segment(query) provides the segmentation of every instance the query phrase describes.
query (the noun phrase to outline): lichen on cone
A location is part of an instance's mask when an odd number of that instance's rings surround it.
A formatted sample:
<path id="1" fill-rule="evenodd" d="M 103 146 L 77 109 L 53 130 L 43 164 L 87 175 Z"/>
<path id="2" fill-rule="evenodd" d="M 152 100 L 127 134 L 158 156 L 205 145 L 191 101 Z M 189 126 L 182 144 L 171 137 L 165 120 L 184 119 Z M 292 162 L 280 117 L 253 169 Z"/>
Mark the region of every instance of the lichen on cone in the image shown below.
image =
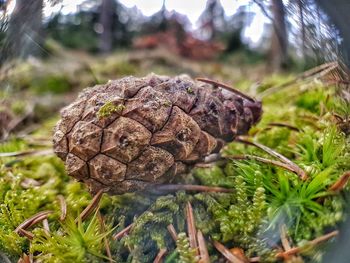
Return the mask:
<path id="1" fill-rule="evenodd" d="M 55 127 L 53 139 L 55 152 L 65 163 L 68 174 L 85 183 L 93 193 L 101 189 L 111 194 L 119 194 L 142 190 L 154 184 L 169 182 L 177 175 L 185 172 L 187 168 L 198 162 L 203 161 L 204 157 L 221 149 L 225 143 L 232 141 L 236 135 L 245 134 L 251 126 L 259 121 L 262 113 L 261 103 L 253 99 L 244 98 L 235 93 L 204 83 L 196 81 L 185 75 L 174 77 L 160 76 L 152 74 L 143 78 L 127 77 L 85 89 L 74 102 L 61 110 L 61 119 Z"/>

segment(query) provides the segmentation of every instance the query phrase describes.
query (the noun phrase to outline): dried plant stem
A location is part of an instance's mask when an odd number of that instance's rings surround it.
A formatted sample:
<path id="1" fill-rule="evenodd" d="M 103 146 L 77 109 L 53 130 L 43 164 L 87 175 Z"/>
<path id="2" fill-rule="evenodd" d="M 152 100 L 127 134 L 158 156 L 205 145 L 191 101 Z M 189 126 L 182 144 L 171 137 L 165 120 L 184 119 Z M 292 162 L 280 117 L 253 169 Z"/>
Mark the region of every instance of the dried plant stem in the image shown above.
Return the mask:
<path id="1" fill-rule="evenodd" d="M 199 249 L 200 255 L 200 262 L 203 263 L 210 263 L 210 259 L 206 243 L 205 239 L 201 231 L 199 229 L 197 232 L 197 237 Z"/>
<path id="2" fill-rule="evenodd" d="M 167 230 L 168 230 L 172 238 L 176 243 L 177 239 L 177 233 L 173 225 L 174 224 L 171 224 L 167 226 Z"/>
<path id="3" fill-rule="evenodd" d="M 191 204 L 189 201 L 186 206 L 186 214 L 187 224 L 187 228 L 189 239 L 189 241 L 191 248 L 195 249 L 197 257 L 199 255 L 198 251 L 197 234 L 196 228 L 195 225 L 195 221 L 193 213 L 193 209 Z"/>
<path id="4" fill-rule="evenodd" d="M 103 190 L 101 189 L 93 198 L 89 205 L 85 208 L 79 216 L 80 220 L 83 221 L 90 215 L 93 213 L 93 212 L 98 206 L 103 194 Z M 78 221 L 78 218 L 75 220 Z"/>
<path id="5" fill-rule="evenodd" d="M 25 230 L 35 224 L 42 221 L 42 220 L 46 219 L 48 215 L 52 213 L 52 211 L 43 211 L 38 213 L 26 220 L 17 227 L 14 231 L 17 233 L 19 233 L 20 230 Z"/>
<path id="6" fill-rule="evenodd" d="M 128 234 L 131 229 L 132 228 L 134 224 L 130 224 L 130 225 L 124 228 L 124 229 L 117 233 L 112 236 L 112 239 L 115 240 L 119 239 Z"/>
<path id="7" fill-rule="evenodd" d="M 60 221 L 64 221 L 66 217 L 67 213 L 67 205 L 65 199 L 62 195 L 59 195 L 57 196 L 58 200 L 59 200 L 61 213 L 59 219 Z"/>
<path id="8" fill-rule="evenodd" d="M 234 192 L 232 191 L 234 190 L 220 187 L 214 187 L 199 185 L 184 185 L 178 184 L 180 185 L 174 184 L 165 184 L 161 185 L 155 185 L 154 188 L 155 190 L 160 191 L 178 191 L 183 190 L 187 191 L 204 192 L 218 192 L 227 193 Z"/>
<path id="9" fill-rule="evenodd" d="M 228 260 L 233 263 L 246 263 L 246 262 L 239 258 L 235 255 L 231 253 L 231 251 L 222 244 L 217 241 L 213 241 L 213 244 L 218 251 Z"/>
<path id="10" fill-rule="evenodd" d="M 237 137 L 236 140 L 236 141 L 252 146 L 256 147 L 262 150 L 278 159 L 282 162 L 288 165 L 292 171 L 293 170 L 302 180 L 306 180 L 309 178 L 308 177 L 305 171 L 301 169 L 298 165 L 293 162 L 286 157 L 272 149 L 262 144 L 254 142 L 252 142 L 241 137 Z"/>
<path id="11" fill-rule="evenodd" d="M 197 81 L 205 82 L 206 83 L 211 84 L 217 87 L 221 87 L 238 95 L 244 98 L 253 102 L 257 101 L 256 100 L 240 91 L 234 88 L 229 85 L 223 83 L 208 79 L 204 78 L 196 78 Z"/>
<path id="12" fill-rule="evenodd" d="M 161 263 L 163 258 L 167 251 L 165 248 L 161 248 L 163 249 L 160 249 L 156 257 L 153 262 L 154 263 Z"/>
<path id="13" fill-rule="evenodd" d="M 286 225 L 282 224 L 284 225 L 280 226 L 280 232 L 281 242 L 284 250 L 286 251 L 291 249 L 291 247 L 288 239 Z"/>
<path id="14" fill-rule="evenodd" d="M 303 249 L 304 247 L 309 246 L 315 246 L 332 238 L 338 235 L 339 233 L 339 231 L 335 230 L 337 231 L 334 231 L 319 237 L 306 243 L 303 247 L 294 247 L 286 251 L 278 253 L 276 256 L 276 257 L 281 258 L 285 258 L 295 254 L 300 253 Z"/>

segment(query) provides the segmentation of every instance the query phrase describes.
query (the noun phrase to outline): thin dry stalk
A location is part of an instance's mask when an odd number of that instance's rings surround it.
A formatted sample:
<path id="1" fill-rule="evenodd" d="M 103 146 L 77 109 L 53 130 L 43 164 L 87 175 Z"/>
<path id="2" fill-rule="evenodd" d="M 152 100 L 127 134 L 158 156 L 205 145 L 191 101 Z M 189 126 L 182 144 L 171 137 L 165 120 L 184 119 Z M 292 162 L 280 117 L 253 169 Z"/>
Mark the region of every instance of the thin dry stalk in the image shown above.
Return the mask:
<path id="1" fill-rule="evenodd" d="M 344 189 L 348 182 L 350 178 L 350 171 L 347 171 L 329 188 L 329 191 L 335 192 L 339 192 Z"/>
<path id="2" fill-rule="evenodd" d="M 200 262 L 203 263 L 210 263 L 210 259 L 206 243 L 205 239 L 201 231 L 199 229 L 197 232 L 197 237 L 199 249 L 200 255 Z"/>
<path id="3" fill-rule="evenodd" d="M 92 214 L 94 210 L 98 207 L 100 201 L 103 194 L 103 190 L 101 189 L 93 198 L 89 205 L 85 208 L 79 216 L 81 221 L 84 221 L 88 216 Z M 78 219 L 78 217 L 76 220 L 77 223 Z"/>
<path id="4" fill-rule="evenodd" d="M 236 138 L 236 141 L 252 146 L 256 147 L 262 150 L 278 159 L 282 162 L 290 166 L 290 169 L 294 170 L 294 171 L 302 180 L 306 180 L 309 178 L 308 177 L 305 171 L 303 170 L 296 164 L 286 157 L 272 149 L 262 144 L 250 141 L 245 139 L 241 137 L 237 137 L 239 138 Z"/>
<path id="5" fill-rule="evenodd" d="M 50 231 L 49 224 L 47 218 L 45 218 L 42 222 L 44 231 L 46 235 L 50 236 Z"/>
<path id="6" fill-rule="evenodd" d="M 46 219 L 48 215 L 52 213 L 52 211 L 43 211 L 38 213 L 26 220 L 17 227 L 14 231 L 17 233 L 21 230 L 24 230 L 39 222 L 40 222 L 45 219 Z"/>
<path id="7" fill-rule="evenodd" d="M 167 226 L 167 230 L 168 230 L 172 238 L 176 243 L 177 240 L 177 236 L 178 236 L 176 231 L 173 225 L 174 224 L 171 224 Z"/>
<path id="8" fill-rule="evenodd" d="M 267 164 L 270 164 L 284 169 L 294 173 L 297 174 L 294 169 L 293 169 L 288 165 L 284 163 L 277 161 L 264 158 L 259 156 L 249 155 L 229 155 L 225 157 L 234 160 L 253 160 Z"/>
<path id="9" fill-rule="evenodd" d="M 186 191 L 205 192 L 216 192 L 229 193 L 234 192 L 232 191 L 234 190 L 221 187 L 214 187 L 199 185 L 186 185 L 168 184 L 165 184 L 161 185 L 155 185 L 154 188 L 157 191 L 180 191 L 182 190 Z"/>
<path id="10" fill-rule="evenodd" d="M 257 101 L 256 100 L 240 91 L 234 88 L 229 85 L 223 83 L 208 79 L 204 78 L 196 78 L 197 81 L 200 81 L 206 83 L 211 84 L 217 87 L 221 87 L 238 95 L 244 98 L 253 102 Z"/>
<path id="11" fill-rule="evenodd" d="M 285 258 L 295 254 L 300 253 L 303 249 L 304 248 L 310 246 L 315 246 L 332 238 L 338 235 L 340 231 L 336 230 L 334 231 L 319 237 L 306 243 L 303 247 L 294 247 L 286 251 L 278 253 L 276 256 L 278 258 Z"/>
<path id="12" fill-rule="evenodd" d="M 191 248 L 195 249 L 196 253 L 197 257 L 198 255 L 198 248 L 197 235 L 197 231 L 195 225 L 195 221 L 193 213 L 193 209 L 191 204 L 189 201 L 186 206 L 186 212 L 187 228 L 189 239 L 189 241 Z"/>
<path id="13" fill-rule="evenodd" d="M 228 260 L 233 263 L 246 263 L 241 259 L 231 253 L 231 251 L 222 244 L 217 241 L 213 241 L 213 244 L 218 251 Z"/>
<path id="14" fill-rule="evenodd" d="M 67 215 L 67 204 L 64 197 L 65 196 L 59 195 L 57 197 L 59 201 L 61 213 L 59 219 L 60 221 L 64 221 Z"/>
<path id="15" fill-rule="evenodd" d="M 154 263 L 161 263 L 165 254 L 166 254 L 167 250 L 165 248 L 161 248 L 163 249 L 160 249 L 156 257 L 153 262 Z"/>
<path id="16" fill-rule="evenodd" d="M 112 236 L 112 239 L 115 240 L 119 239 L 128 234 L 131 229 L 132 228 L 134 224 L 133 223 L 128 226 L 124 228 L 124 229 L 117 233 Z"/>
<path id="17" fill-rule="evenodd" d="M 260 262 L 260 257 L 253 257 L 249 259 L 249 262 L 253 262 L 251 263 L 256 262 Z"/>

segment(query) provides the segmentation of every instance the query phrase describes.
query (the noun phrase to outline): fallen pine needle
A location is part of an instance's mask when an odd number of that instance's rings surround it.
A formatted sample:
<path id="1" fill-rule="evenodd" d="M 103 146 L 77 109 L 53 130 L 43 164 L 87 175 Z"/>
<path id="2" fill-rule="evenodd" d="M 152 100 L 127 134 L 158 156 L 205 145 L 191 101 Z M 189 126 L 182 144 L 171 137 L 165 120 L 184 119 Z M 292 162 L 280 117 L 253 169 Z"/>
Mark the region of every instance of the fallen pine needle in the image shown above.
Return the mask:
<path id="1" fill-rule="evenodd" d="M 347 171 L 329 188 L 329 191 L 336 192 L 338 192 L 344 189 L 350 178 L 350 171 Z"/>
<path id="2" fill-rule="evenodd" d="M 213 244 L 218 251 L 228 260 L 233 263 L 246 263 L 246 262 L 236 256 L 231 253 L 231 251 L 222 244 L 217 241 L 213 241 Z"/>
<path id="3" fill-rule="evenodd" d="M 163 249 L 160 249 L 156 257 L 153 262 L 154 263 L 161 263 L 163 258 L 167 251 L 165 248 L 161 248 Z"/>
<path id="4" fill-rule="evenodd" d="M 130 224 L 130 225 L 124 228 L 124 229 L 117 233 L 112 236 L 112 239 L 115 240 L 119 239 L 128 234 L 131 229 L 132 228 L 134 224 Z"/>
<path id="5" fill-rule="evenodd" d="M 52 213 L 52 211 L 48 211 L 50 210 L 46 211 L 42 211 L 36 214 L 28 219 L 27 219 L 17 227 L 14 231 L 18 233 L 20 230 L 24 230 L 37 223 L 42 221 L 42 220 L 46 219 L 48 215 Z"/>
<path id="6" fill-rule="evenodd" d="M 81 221 L 84 221 L 88 216 L 92 214 L 94 210 L 98 207 L 100 201 L 103 194 L 103 190 L 101 189 L 93 198 L 89 205 L 85 208 L 79 216 Z M 78 218 L 75 220 L 78 221 Z"/>
<path id="7" fill-rule="evenodd" d="M 195 221 L 193 213 L 193 209 L 191 203 L 189 202 L 187 202 L 186 209 L 187 229 L 189 238 L 189 242 L 192 249 L 195 249 L 196 253 L 197 256 L 198 254 L 198 248 L 197 237 L 197 233 L 195 225 Z"/>
<path id="8" fill-rule="evenodd" d="M 167 226 L 167 230 L 168 230 L 172 238 L 176 243 L 177 239 L 177 233 L 173 225 L 174 224 L 171 224 Z"/>
<path id="9" fill-rule="evenodd" d="M 202 233 L 199 229 L 197 232 L 197 237 L 199 249 L 200 255 L 200 262 L 203 263 L 210 263 L 210 259 L 207 247 L 206 242 Z"/>

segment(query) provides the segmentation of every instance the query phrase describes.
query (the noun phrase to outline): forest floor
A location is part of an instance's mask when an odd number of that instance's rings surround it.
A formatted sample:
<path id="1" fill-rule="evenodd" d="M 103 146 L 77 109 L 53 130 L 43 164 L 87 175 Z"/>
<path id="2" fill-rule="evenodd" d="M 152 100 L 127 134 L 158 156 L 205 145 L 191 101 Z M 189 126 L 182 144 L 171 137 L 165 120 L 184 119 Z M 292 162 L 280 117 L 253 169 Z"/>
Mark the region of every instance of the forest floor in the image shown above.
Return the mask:
<path id="1" fill-rule="evenodd" d="M 341 193 L 348 190 L 350 145 L 349 141 L 350 123 L 349 93 L 343 85 L 345 76 L 338 63 L 329 63 L 302 74 L 267 74 L 265 63 L 251 63 L 243 55 L 234 55 L 219 61 L 191 61 L 176 57 L 163 50 L 120 52 L 104 57 L 98 57 L 79 52 L 64 50 L 52 45 L 49 58 L 42 60 L 30 59 L 26 62 L 8 65 L 1 70 L 0 115 L 0 262 L 82 262 L 163 262 L 244 262 L 269 262 L 295 260 L 308 262 L 322 257 L 322 246 L 338 234 L 338 226 L 345 218 L 345 200 Z M 125 194 L 120 196 L 90 196 L 85 187 L 66 175 L 62 161 L 52 153 L 52 130 L 59 117 L 59 110 L 74 100 L 78 92 L 84 88 L 128 75 L 143 76 L 152 72 L 172 76 L 185 73 L 193 77 L 206 77 L 226 83 L 262 100 L 264 115 L 259 124 L 252 128 L 248 136 L 226 146 L 222 153 L 224 160 L 195 169 L 189 174 L 177 179 L 177 184 L 190 187 L 174 192 Z M 207 186 L 194 192 L 193 185 Z"/>

